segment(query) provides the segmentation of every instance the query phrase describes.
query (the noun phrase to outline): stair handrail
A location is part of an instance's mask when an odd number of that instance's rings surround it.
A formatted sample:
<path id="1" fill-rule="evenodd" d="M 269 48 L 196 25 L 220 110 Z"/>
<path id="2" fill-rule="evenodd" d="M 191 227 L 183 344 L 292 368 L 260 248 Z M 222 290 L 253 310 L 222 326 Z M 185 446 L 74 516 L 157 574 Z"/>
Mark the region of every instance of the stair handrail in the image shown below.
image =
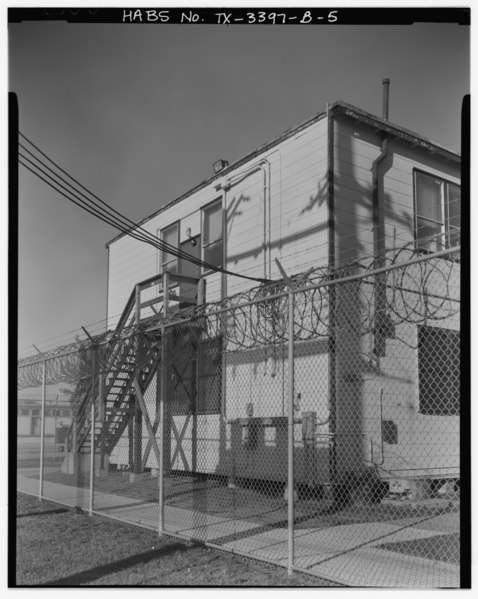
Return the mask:
<path id="1" fill-rule="evenodd" d="M 111 336 L 106 345 L 108 355 L 104 369 L 107 371 L 117 358 L 121 348 L 121 334 L 125 328 L 130 328 L 127 324 L 128 319 L 136 304 L 137 289 L 142 290 L 157 284 L 161 284 L 161 293 L 164 297 L 164 272 L 147 278 L 135 285 L 130 294 L 121 315 Z M 88 420 L 92 397 L 91 393 L 93 382 L 91 379 L 83 394 L 83 398 L 71 423 L 67 433 L 67 443 L 71 438 L 73 433 L 74 423 L 74 419 L 77 429 L 77 436 L 81 435 L 81 431 Z M 167 291 L 169 299 L 169 290 L 183 283 L 199 284 L 199 279 L 176 273 L 168 273 L 169 282 Z M 115 378 L 107 388 L 106 392 L 112 388 Z M 99 377 L 99 370 L 95 374 L 95 384 Z M 95 345 L 91 344 L 87 349 L 93 349 Z M 127 355 L 130 350 L 126 350 Z"/>

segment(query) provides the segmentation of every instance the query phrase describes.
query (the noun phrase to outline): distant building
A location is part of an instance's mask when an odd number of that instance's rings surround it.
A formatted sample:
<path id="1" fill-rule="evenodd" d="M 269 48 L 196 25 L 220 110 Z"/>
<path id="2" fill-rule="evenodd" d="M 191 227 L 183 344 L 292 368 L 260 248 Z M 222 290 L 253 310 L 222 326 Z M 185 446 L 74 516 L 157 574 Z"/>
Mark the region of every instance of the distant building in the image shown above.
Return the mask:
<path id="1" fill-rule="evenodd" d="M 17 415 L 18 413 L 17 424 L 18 427 L 17 432 L 17 436 L 40 436 L 41 432 L 41 399 L 32 399 L 18 398 Z M 72 418 L 72 408 L 65 398 L 50 397 L 46 399 L 45 414 L 45 434 L 48 436 L 54 435 L 56 427 L 70 425 Z"/>

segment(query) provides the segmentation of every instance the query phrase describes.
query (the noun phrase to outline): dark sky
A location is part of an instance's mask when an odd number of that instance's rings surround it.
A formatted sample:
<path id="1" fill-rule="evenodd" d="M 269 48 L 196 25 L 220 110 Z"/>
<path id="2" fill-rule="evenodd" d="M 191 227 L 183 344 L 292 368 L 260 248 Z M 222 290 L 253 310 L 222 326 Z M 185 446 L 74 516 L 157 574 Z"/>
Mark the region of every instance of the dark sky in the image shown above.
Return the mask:
<path id="1" fill-rule="evenodd" d="M 60 22 L 26 22 L 9 25 L 9 89 L 19 94 L 20 130 L 90 190 L 135 221 L 144 218 L 212 174 L 212 163 L 220 157 L 233 161 L 301 121 L 324 109 L 326 103 L 341 99 L 380 116 L 382 78 L 390 77 L 390 120 L 454 150 L 460 150 L 460 112 L 463 95 L 469 92 L 469 28 L 450 24 L 422 24 L 410 26 L 218 26 L 69 24 Z M 106 317 L 107 243 L 117 231 L 86 214 L 20 167 L 19 224 L 19 353 L 31 353 L 31 343 L 45 347 L 73 339 L 68 332 Z"/>

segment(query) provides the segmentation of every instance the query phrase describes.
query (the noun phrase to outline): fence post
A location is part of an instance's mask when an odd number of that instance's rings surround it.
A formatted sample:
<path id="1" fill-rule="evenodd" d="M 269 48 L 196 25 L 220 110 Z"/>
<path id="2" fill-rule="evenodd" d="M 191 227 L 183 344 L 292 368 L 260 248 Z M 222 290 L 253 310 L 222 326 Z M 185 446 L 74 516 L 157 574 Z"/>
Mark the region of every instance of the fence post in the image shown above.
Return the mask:
<path id="1" fill-rule="evenodd" d="M 43 482 L 44 460 L 44 449 L 45 427 L 45 418 L 46 386 L 46 359 L 43 360 L 42 377 L 42 391 L 41 414 L 40 442 L 40 461 L 39 484 L 39 501 L 42 501 L 43 497 Z"/>
<path id="2" fill-rule="evenodd" d="M 288 574 L 291 575 L 293 570 L 294 556 L 294 312 L 295 300 L 293 291 L 289 288 L 288 298 L 289 316 L 288 347 L 288 446 L 288 484 L 287 488 L 288 514 Z"/>
<path id="3" fill-rule="evenodd" d="M 94 490 L 95 468 L 95 416 L 96 382 L 96 357 L 97 347 L 92 345 L 92 382 L 91 395 L 90 438 L 90 486 L 89 509 L 89 515 L 92 516 L 94 507 Z"/>
<path id="4" fill-rule="evenodd" d="M 160 439 L 159 484 L 159 513 L 158 532 L 161 537 L 164 532 L 164 446 L 165 424 L 164 420 L 165 412 L 165 398 L 166 382 L 165 378 L 166 374 L 166 344 L 165 340 L 166 328 L 163 322 L 161 326 L 161 361 L 160 384 L 160 402 L 159 417 Z"/>
<path id="5" fill-rule="evenodd" d="M 101 356 L 99 356 L 98 372 L 99 384 L 98 396 L 99 398 L 99 420 L 101 429 L 100 436 L 100 465 L 99 463 L 100 472 L 107 471 L 109 465 L 105 459 L 106 435 L 105 425 L 106 415 L 105 381 L 105 375 L 101 361 Z"/>

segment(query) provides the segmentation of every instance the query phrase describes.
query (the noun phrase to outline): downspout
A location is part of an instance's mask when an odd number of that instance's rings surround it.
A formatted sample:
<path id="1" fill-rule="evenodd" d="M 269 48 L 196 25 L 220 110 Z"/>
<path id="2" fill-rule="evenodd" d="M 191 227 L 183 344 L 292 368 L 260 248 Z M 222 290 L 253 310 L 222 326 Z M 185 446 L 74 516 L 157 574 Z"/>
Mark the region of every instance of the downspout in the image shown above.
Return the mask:
<path id="1" fill-rule="evenodd" d="M 267 217 L 268 213 L 267 204 L 267 174 L 265 165 L 262 161 L 259 165 L 262 171 L 263 175 L 263 255 L 264 259 L 263 274 L 263 278 L 266 279 L 267 277 L 267 248 L 268 244 L 267 235 Z"/>
<path id="2" fill-rule="evenodd" d="M 220 316 L 221 344 L 221 389 L 220 418 L 222 423 L 226 423 L 227 380 L 227 369 L 226 354 L 227 344 L 226 339 L 227 317 L 226 312 Z M 224 185 L 222 188 L 222 216 L 223 238 L 223 268 L 227 269 L 227 191 L 228 187 Z M 225 273 L 221 273 L 221 291 L 223 301 L 227 296 L 227 277 Z M 199 368 L 197 368 L 196 374 L 197 380 L 196 393 L 199 393 Z"/>
<path id="3" fill-rule="evenodd" d="M 242 181 L 247 177 L 260 169 L 263 174 L 263 240 L 262 244 L 263 262 L 263 269 L 264 279 L 270 278 L 271 274 L 271 259 L 270 252 L 271 242 L 270 238 L 271 232 L 271 184 L 270 163 L 265 157 L 256 164 L 252 166 L 248 169 L 236 174 L 235 177 L 239 176 L 238 180 L 234 181 L 232 177 L 226 178 L 221 182 L 220 186 L 222 190 L 223 226 L 223 259 L 224 269 L 227 265 L 227 191 L 234 185 Z M 223 359 L 222 372 L 222 382 L 223 380 L 222 393 L 223 400 L 221 403 L 221 420 L 227 423 L 226 394 L 226 381 L 225 370 L 226 366 Z M 227 297 L 227 277 L 223 273 L 222 280 L 223 299 Z M 224 349 L 222 354 L 225 355 Z"/>
<path id="4" fill-rule="evenodd" d="M 222 186 L 222 218 L 223 240 L 223 253 L 222 258 L 223 268 L 227 270 L 227 203 L 226 194 L 227 188 Z M 225 273 L 222 273 L 221 278 L 221 296 L 224 300 L 227 296 L 227 277 Z"/>
<path id="5" fill-rule="evenodd" d="M 383 208 L 383 200 L 381 203 L 379 196 L 379 167 L 388 155 L 388 133 L 382 133 L 381 148 L 380 155 L 372 162 L 372 206 L 373 228 L 375 264 L 378 269 L 384 265 L 384 257 L 383 252 L 385 248 Z M 389 91 L 390 79 L 383 79 L 383 119 L 388 121 L 389 103 Z"/>
<path id="6" fill-rule="evenodd" d="M 373 228 L 374 262 L 375 268 L 382 268 L 385 264 L 385 237 L 384 214 L 384 198 L 380 198 L 379 189 L 379 184 L 380 166 L 387 157 L 389 152 L 388 137 L 388 133 L 382 132 L 381 149 L 379 156 L 372 162 L 372 208 Z M 375 316 L 374 339 L 375 345 L 374 350 L 377 357 L 383 356 L 385 351 L 385 339 L 384 335 L 387 328 L 385 318 L 386 290 L 383 276 L 379 276 L 375 281 L 374 287 L 375 293 Z M 383 80 L 383 119 L 388 121 L 389 105 L 389 90 L 390 80 L 387 78 Z"/>
<path id="7" fill-rule="evenodd" d="M 270 266 L 268 270 L 268 249 L 270 246 L 270 232 L 269 223 L 270 203 L 268 200 L 268 192 L 270 195 L 270 163 L 263 158 L 258 165 L 263 174 L 263 257 L 264 261 L 263 272 L 263 278 L 267 280 L 270 276 Z"/>
<path id="8" fill-rule="evenodd" d="M 264 175 L 264 205 L 267 211 L 266 219 L 267 223 L 265 226 L 266 252 L 267 266 L 267 275 L 263 277 L 270 280 L 271 276 L 271 163 L 266 159 L 260 161 L 264 167 L 263 169 Z"/>
<path id="9" fill-rule="evenodd" d="M 109 290 L 110 268 L 110 249 L 109 245 L 106 247 L 107 251 L 107 266 L 106 289 L 106 331 L 108 331 L 109 327 Z"/>
<path id="10" fill-rule="evenodd" d="M 268 248 L 270 248 L 270 164 L 268 160 L 264 158 L 257 163 L 244 171 L 237 173 L 234 177 L 240 177 L 236 182 L 232 178 L 226 178 L 223 186 L 223 193 L 235 185 L 241 182 L 247 177 L 260 169 L 263 174 L 263 238 L 262 243 L 263 265 L 263 279 L 269 279 L 271 274 L 270 255 L 268 260 Z M 227 229 L 225 233 L 227 238 Z"/>
<path id="11" fill-rule="evenodd" d="M 336 288 L 333 284 L 329 289 L 329 307 L 328 368 L 329 403 L 329 430 L 332 442 L 330 446 L 329 459 L 329 467 L 331 482 L 335 481 L 337 476 L 336 443 L 337 416 L 336 411 L 337 395 L 336 382 L 336 325 L 335 298 Z M 335 209 L 334 186 L 334 120 L 329 104 L 327 104 L 327 196 L 328 226 L 328 261 L 330 278 L 334 278 L 336 257 L 335 236 Z"/>

